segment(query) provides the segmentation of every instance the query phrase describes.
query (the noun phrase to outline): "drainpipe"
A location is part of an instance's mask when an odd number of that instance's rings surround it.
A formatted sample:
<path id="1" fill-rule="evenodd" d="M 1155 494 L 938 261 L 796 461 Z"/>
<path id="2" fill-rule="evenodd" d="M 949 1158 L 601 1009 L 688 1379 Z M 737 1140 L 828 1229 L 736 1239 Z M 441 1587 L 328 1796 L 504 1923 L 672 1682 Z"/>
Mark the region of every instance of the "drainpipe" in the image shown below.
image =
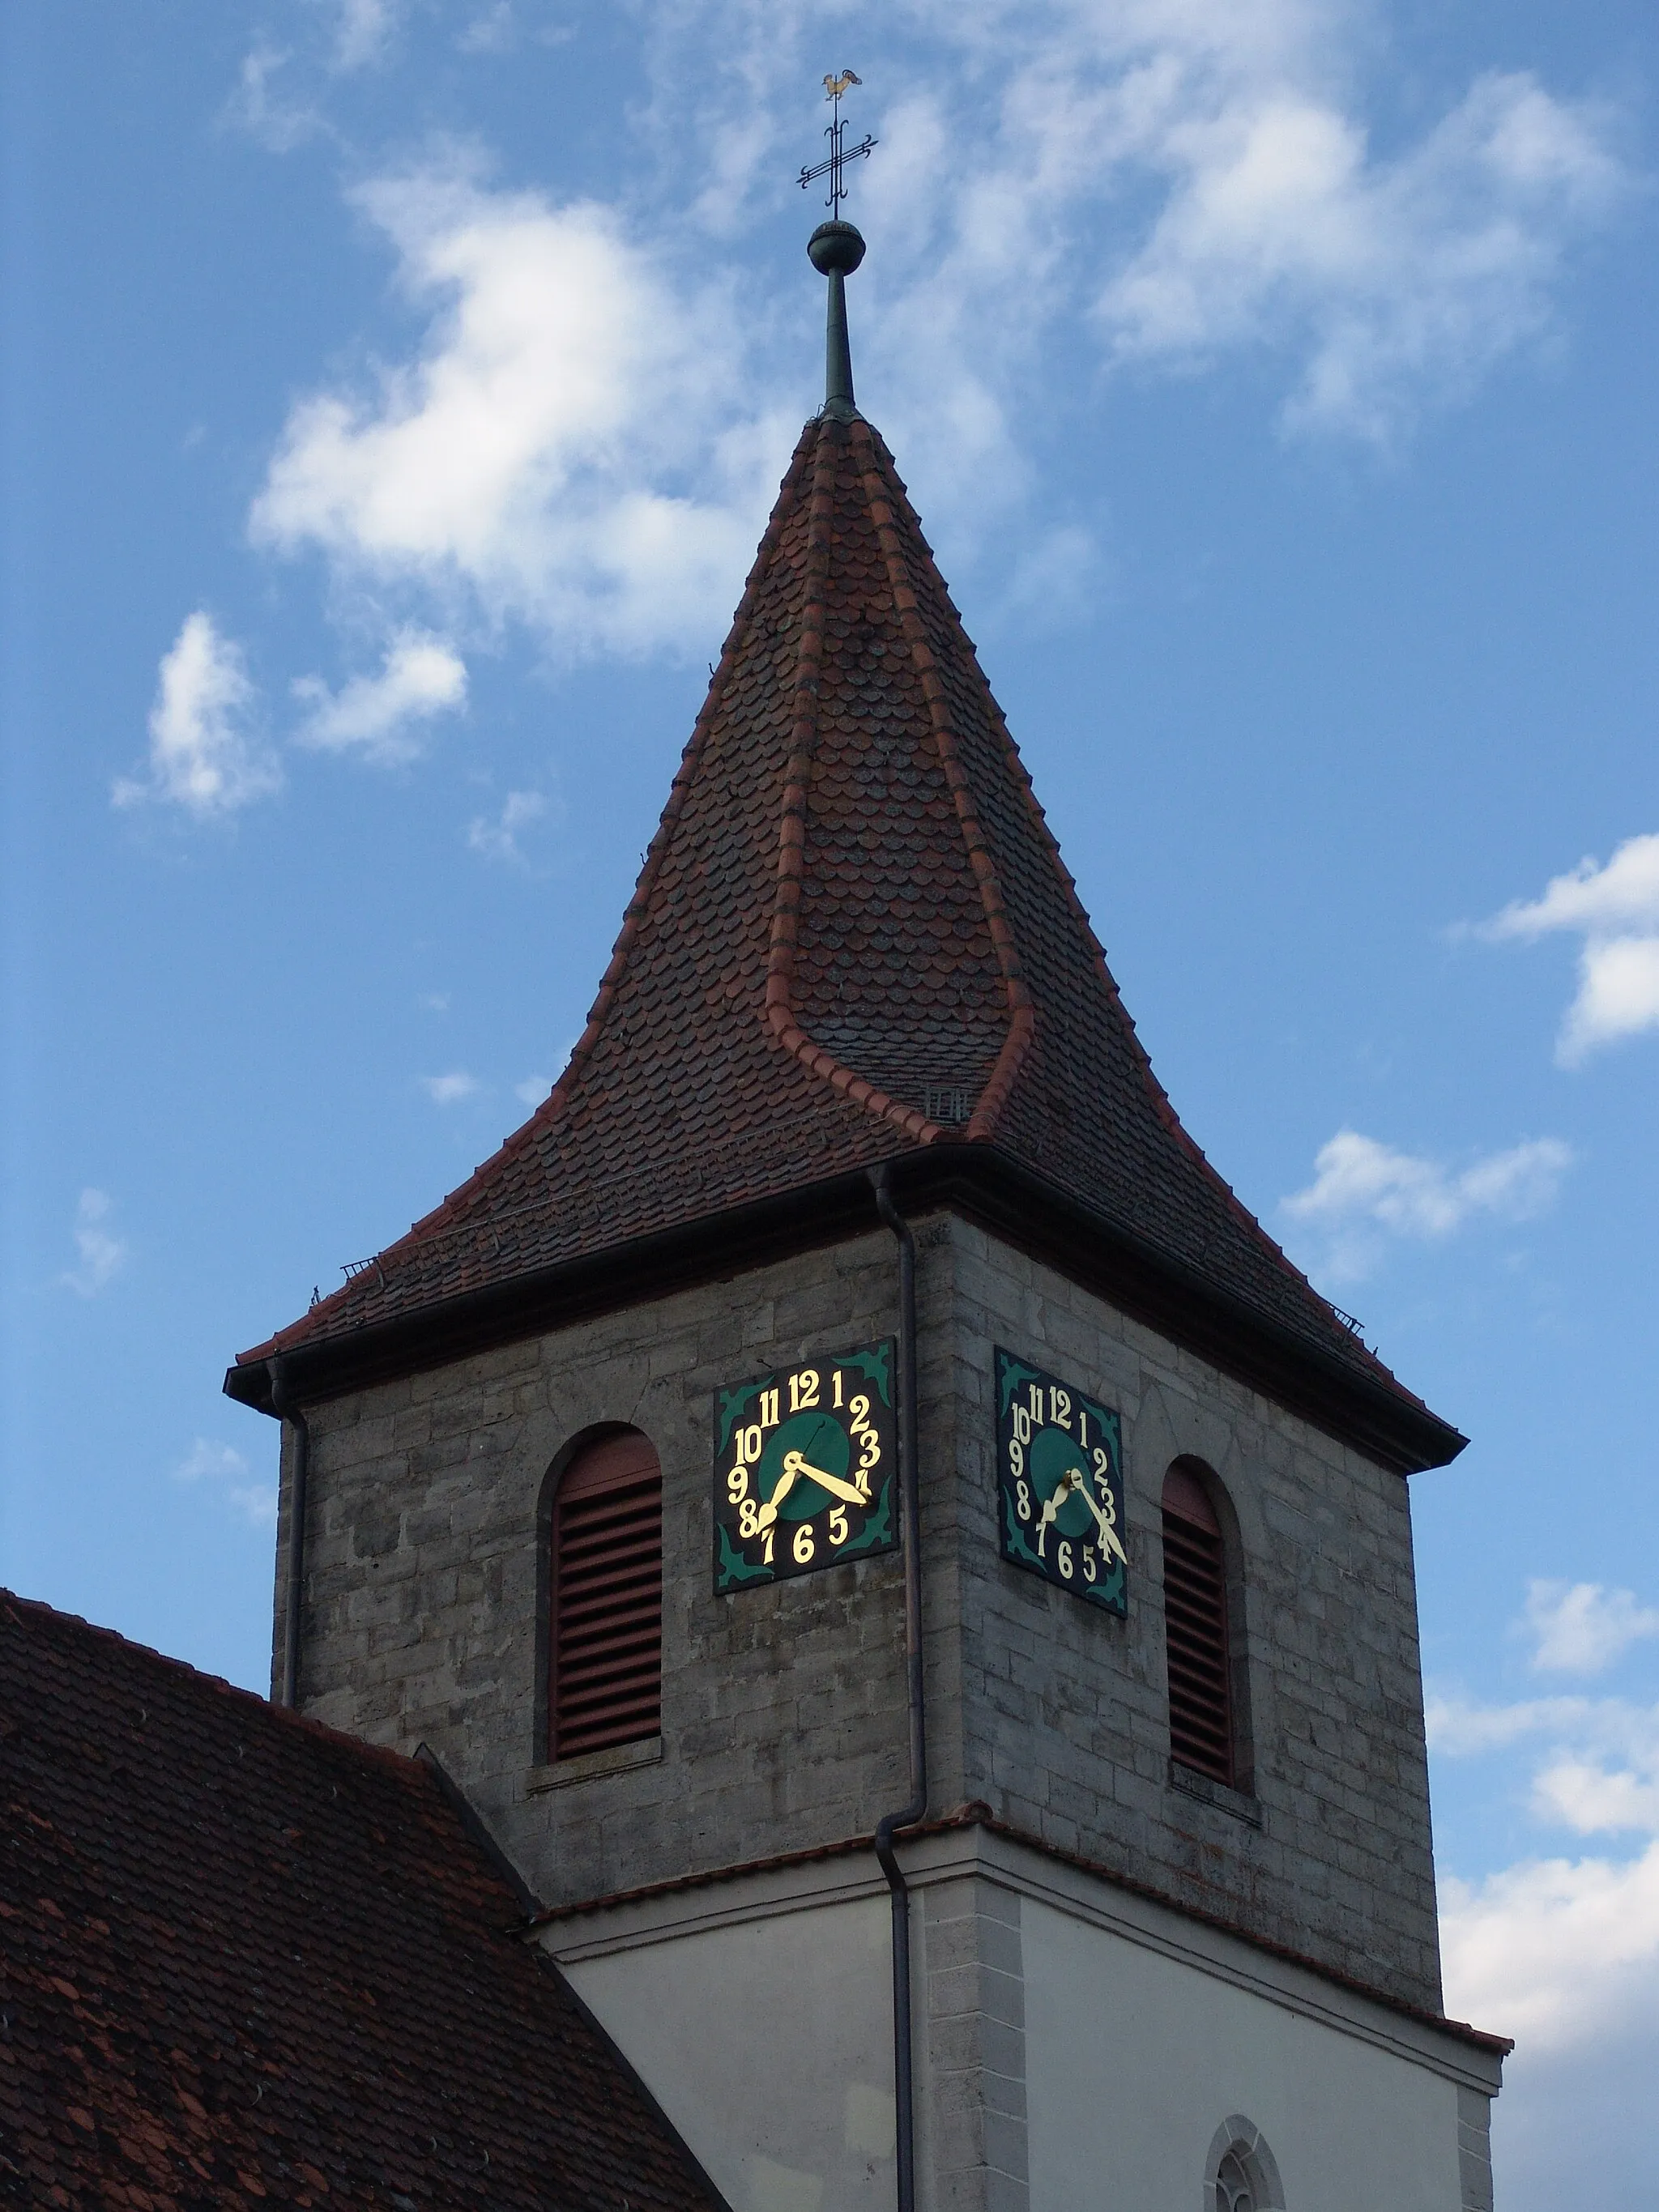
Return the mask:
<path id="1" fill-rule="evenodd" d="M 901 1493 L 910 1798 L 903 1808 L 884 1816 L 875 1830 L 874 1849 L 890 1893 L 897 2212 L 915 2212 L 915 2111 L 908 1892 L 893 1847 L 895 1832 L 916 1825 L 925 1816 L 927 1801 L 921 1623 L 921 1544 L 916 1412 L 917 1369 L 914 1237 L 890 1194 L 888 1166 L 884 1163 L 870 1170 L 878 1214 L 897 1242 L 899 1266 L 898 1399 L 898 1456 Z"/>
<path id="2" fill-rule="evenodd" d="M 288 1522 L 289 1549 L 281 1703 L 292 1709 L 297 1703 L 310 1437 L 306 1417 L 287 1392 L 284 1359 L 275 1354 L 266 1362 L 271 1406 L 280 1420 L 292 1425 L 295 1440 Z"/>

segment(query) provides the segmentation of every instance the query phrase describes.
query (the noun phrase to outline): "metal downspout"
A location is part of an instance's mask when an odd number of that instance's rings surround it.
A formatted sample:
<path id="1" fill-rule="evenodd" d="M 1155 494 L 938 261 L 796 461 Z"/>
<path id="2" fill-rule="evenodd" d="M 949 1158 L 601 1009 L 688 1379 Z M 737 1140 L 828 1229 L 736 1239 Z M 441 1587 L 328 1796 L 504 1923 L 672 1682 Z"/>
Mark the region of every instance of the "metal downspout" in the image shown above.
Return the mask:
<path id="1" fill-rule="evenodd" d="M 897 1241 L 899 1263 L 898 1446 L 904 1586 L 910 1799 L 902 1809 L 884 1815 L 877 1826 L 873 1846 L 890 1893 L 897 2212 L 915 2212 L 915 2106 L 908 1892 L 894 1850 L 894 1833 L 924 1819 L 927 1801 L 921 1617 L 921 1591 L 916 1399 L 917 1363 L 914 1237 L 891 1199 L 886 1163 L 870 1170 L 879 1217 Z"/>
<path id="2" fill-rule="evenodd" d="M 285 1364 L 280 1355 L 273 1355 L 267 1363 L 271 1406 L 281 1421 L 291 1424 L 295 1436 L 288 1522 L 289 1554 L 285 1605 L 281 1704 L 293 1709 L 297 1703 L 310 1437 L 306 1417 L 287 1392 L 284 1376 Z"/>

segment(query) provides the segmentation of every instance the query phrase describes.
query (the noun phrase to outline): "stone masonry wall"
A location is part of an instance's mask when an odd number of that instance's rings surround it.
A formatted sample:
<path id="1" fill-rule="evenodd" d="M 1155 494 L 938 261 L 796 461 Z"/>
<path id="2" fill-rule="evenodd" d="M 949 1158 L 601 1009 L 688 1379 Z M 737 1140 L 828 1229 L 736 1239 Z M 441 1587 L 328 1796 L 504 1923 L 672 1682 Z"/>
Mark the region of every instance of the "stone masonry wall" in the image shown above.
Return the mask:
<path id="1" fill-rule="evenodd" d="M 943 1214 L 919 1224 L 924 1569 L 932 1805 L 939 1811 L 977 1796 L 1019 1828 L 1413 2002 L 1437 2005 L 1438 1981 L 1407 1485 L 977 1230 Z M 901 1576 L 896 1553 L 718 1598 L 709 1568 L 713 1389 L 896 1328 L 895 1247 L 881 1231 L 314 1407 L 301 1690 L 306 1711 L 381 1743 L 432 1746 L 549 1903 L 570 1900 L 864 1833 L 906 1794 Z M 550 1463 L 574 1436 L 602 1421 L 633 1422 L 658 1448 L 665 1481 L 664 1699 L 661 1742 L 549 1769 L 538 1765 L 537 1509 Z M 1127 1621 L 1110 1620 L 998 1559 L 993 1485 L 992 1345 L 1001 1342 L 1121 1410 L 1132 1590 Z M 1164 1663 L 1158 1495 L 1171 1458 L 1200 1456 L 1224 1483 L 1240 1524 L 1255 1794 L 1192 1793 L 1171 1782 Z"/>
<path id="2" fill-rule="evenodd" d="M 728 1282 L 709 1285 L 313 1407 L 301 1698 L 312 1716 L 406 1752 L 426 1741 L 477 1804 L 533 1887 L 550 1904 L 864 1832 L 906 1795 L 902 1577 L 896 1553 L 729 1597 L 713 1592 L 711 1393 L 816 1352 L 891 1335 L 897 1323 L 895 1246 L 883 1231 Z M 641 1765 L 635 1746 L 550 1769 L 538 1765 L 537 1511 L 545 1475 L 560 1448 L 594 1425 L 617 1420 L 640 1427 L 658 1449 L 664 1478 L 665 1607 L 661 1757 Z M 285 1563 L 278 1558 L 277 1651 Z"/>
<path id="3" fill-rule="evenodd" d="M 952 1438 L 931 1441 L 957 1469 L 954 1611 L 963 1650 L 963 1792 L 1046 1842 L 1110 1866 L 1409 2002 L 1439 2008 L 1439 1971 L 1409 1503 L 1405 1482 L 975 1227 L 951 1222 Z M 1126 1621 L 1104 1615 L 999 1559 L 994 1487 L 993 1345 L 1000 1343 L 1121 1412 L 1131 1596 Z M 1170 1461 L 1187 1454 L 1205 1462 L 1224 1485 L 1239 1523 L 1253 1773 L 1249 1796 L 1174 1775 L 1170 1759 L 1162 1598 L 1161 1489 Z"/>

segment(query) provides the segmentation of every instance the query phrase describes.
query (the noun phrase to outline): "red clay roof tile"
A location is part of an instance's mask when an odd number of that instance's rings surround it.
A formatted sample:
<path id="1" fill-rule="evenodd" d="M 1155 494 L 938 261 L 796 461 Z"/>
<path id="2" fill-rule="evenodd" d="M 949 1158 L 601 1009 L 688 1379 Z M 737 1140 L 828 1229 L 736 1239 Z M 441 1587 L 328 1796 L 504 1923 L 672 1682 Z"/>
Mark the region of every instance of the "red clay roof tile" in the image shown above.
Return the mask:
<path id="1" fill-rule="evenodd" d="M 6 1992 L 0 2046 L 0 2203 L 198 2212 L 252 2203 L 396 2212 L 417 2205 L 505 2212 L 634 2205 L 639 2212 L 720 2212 L 721 2203 L 665 2121 L 544 1956 L 517 1931 L 522 1910 L 428 1766 L 325 1729 L 85 1623 L 0 1592 L 0 1956 Z"/>
<path id="2" fill-rule="evenodd" d="M 951 1139 L 986 1145 L 1321 1360 L 1406 1408 L 1425 1413 L 1291 1266 L 1188 1138 L 1151 1068 L 884 443 L 865 421 L 809 422 L 799 443 L 583 1036 L 550 1098 L 468 1182 L 331 1297 L 240 1361 L 331 1344 L 453 1300 Z"/>

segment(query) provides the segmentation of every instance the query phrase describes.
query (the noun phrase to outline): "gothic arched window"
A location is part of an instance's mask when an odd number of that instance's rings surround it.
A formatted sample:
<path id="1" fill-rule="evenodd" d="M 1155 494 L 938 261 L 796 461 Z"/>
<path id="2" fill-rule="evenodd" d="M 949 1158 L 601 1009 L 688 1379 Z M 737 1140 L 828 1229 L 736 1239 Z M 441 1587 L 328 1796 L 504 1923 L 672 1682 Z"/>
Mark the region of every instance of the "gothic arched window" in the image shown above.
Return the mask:
<path id="1" fill-rule="evenodd" d="M 556 1480 L 547 1533 L 547 1757 L 554 1761 L 657 1735 L 661 1721 L 662 1484 L 658 1455 L 646 1436 L 629 1429 L 611 1431 L 580 1448 Z"/>
<path id="2" fill-rule="evenodd" d="M 1281 2212 L 1285 2203 L 1275 2159 L 1261 2132 L 1245 2117 L 1236 2114 L 1223 2123 L 1213 2138 L 1207 2160 L 1203 2197 L 1203 2212 Z"/>
<path id="3" fill-rule="evenodd" d="M 1237 1780 L 1226 1553 L 1222 1526 L 1207 1485 L 1193 1467 L 1177 1460 L 1166 1475 L 1162 1498 L 1165 1609 L 1171 1755 L 1179 1764 L 1231 1787 Z"/>

